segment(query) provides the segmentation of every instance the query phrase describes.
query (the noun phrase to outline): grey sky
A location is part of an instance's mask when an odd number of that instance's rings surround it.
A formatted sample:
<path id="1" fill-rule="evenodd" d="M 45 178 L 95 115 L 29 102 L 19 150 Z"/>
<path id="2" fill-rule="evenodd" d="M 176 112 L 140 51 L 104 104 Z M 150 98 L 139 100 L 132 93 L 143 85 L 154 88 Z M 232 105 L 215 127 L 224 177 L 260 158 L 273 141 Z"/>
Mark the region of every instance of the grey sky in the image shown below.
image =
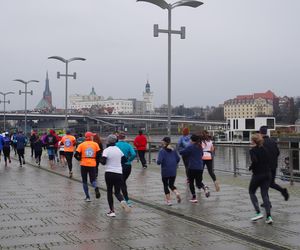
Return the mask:
<path id="1" fill-rule="evenodd" d="M 47 60 L 48 56 L 58 55 L 67 58 L 78 56 L 87 58 L 85 62 L 71 62 L 70 73 L 77 72 L 78 80 L 69 80 L 69 93 L 88 94 L 93 85 L 98 95 L 126 98 L 133 97 L 140 99 L 148 76 L 154 96 L 155 107 L 167 102 L 167 34 L 162 34 L 157 38 L 153 38 L 153 24 L 157 23 L 162 28 L 167 28 L 167 11 L 150 4 L 133 0 L 0 0 L 0 70 L 0 91 L 12 91 L 25 90 L 22 85 L 11 80 L 18 78 L 26 80 L 34 79 L 42 81 L 38 84 L 30 84 L 29 89 L 34 89 L 34 96 L 29 96 L 28 103 L 29 108 L 34 107 L 41 98 L 44 88 L 46 71 L 48 70 L 54 105 L 64 107 L 64 79 L 56 79 L 56 71 L 64 72 L 64 64 L 54 60 Z M 203 0 L 204 4 L 198 8 L 179 7 L 173 10 L 173 29 L 180 29 L 180 26 L 186 26 L 186 39 L 182 40 L 175 34 L 172 38 L 172 105 L 196 106 L 217 105 L 228 99 L 240 94 L 263 92 L 270 89 L 280 96 L 300 96 L 300 0 Z M 7 109 L 24 109 L 24 96 L 14 95 L 9 98 L 12 102 Z"/>

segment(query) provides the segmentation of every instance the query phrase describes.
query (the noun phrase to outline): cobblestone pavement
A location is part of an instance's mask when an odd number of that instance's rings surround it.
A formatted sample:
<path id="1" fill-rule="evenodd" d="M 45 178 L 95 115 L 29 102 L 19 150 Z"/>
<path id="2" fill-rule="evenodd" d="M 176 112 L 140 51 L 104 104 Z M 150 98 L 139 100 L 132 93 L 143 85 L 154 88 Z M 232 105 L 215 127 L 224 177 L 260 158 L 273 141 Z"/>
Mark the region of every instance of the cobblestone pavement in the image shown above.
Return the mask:
<path id="1" fill-rule="evenodd" d="M 35 163 L 27 156 L 27 164 L 21 169 L 15 160 L 8 168 L 4 168 L 2 161 L 0 168 L 0 249 L 154 249 L 261 249 L 265 248 L 276 249 L 300 249 L 300 199 L 297 192 L 299 185 L 292 187 L 285 183 L 292 195 L 290 201 L 285 202 L 278 192 L 271 191 L 270 195 L 273 206 L 272 213 L 275 223 L 271 226 L 265 224 L 263 220 L 257 223 L 252 223 L 248 220 L 253 214 L 253 210 L 246 187 L 250 179 L 241 177 L 235 178 L 228 175 L 218 175 L 221 182 L 221 192 L 215 193 L 210 179 L 205 175 L 205 182 L 211 187 L 211 197 L 207 198 L 199 191 L 198 196 L 198 204 L 190 204 L 187 200 L 191 197 L 185 182 L 184 171 L 179 169 L 176 184 L 183 197 L 182 203 L 169 207 L 165 205 L 162 185 L 158 166 L 150 165 L 147 170 L 143 170 L 138 163 L 134 163 L 132 175 L 128 179 L 129 194 L 135 203 L 132 213 L 128 214 L 117 208 L 117 218 L 108 218 L 105 214 L 108 209 L 106 194 L 103 190 L 101 200 L 92 199 L 92 203 L 85 203 L 81 184 L 76 179 L 80 181 L 80 177 L 78 164 L 74 162 L 74 179 L 63 178 L 68 174 L 67 168 L 61 166 L 50 168 L 44 155 L 41 169 L 34 167 Z M 100 167 L 99 181 L 100 187 L 105 188 L 105 184 L 103 180 L 103 167 Z"/>

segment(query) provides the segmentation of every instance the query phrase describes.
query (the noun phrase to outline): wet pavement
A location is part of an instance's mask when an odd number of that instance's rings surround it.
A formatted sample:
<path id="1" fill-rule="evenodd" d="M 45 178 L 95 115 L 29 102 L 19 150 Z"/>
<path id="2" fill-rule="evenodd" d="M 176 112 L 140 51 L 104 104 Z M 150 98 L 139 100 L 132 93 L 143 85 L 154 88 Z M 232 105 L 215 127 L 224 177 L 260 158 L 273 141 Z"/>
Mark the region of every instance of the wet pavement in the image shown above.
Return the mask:
<path id="1" fill-rule="evenodd" d="M 27 162 L 21 169 L 17 161 L 13 160 L 11 165 L 5 168 L 2 160 L 0 164 L 0 249 L 268 249 L 300 249 L 300 187 L 297 182 L 292 188 L 287 182 L 277 181 L 288 188 L 291 194 L 290 200 L 286 202 L 278 192 L 271 190 L 270 197 L 273 205 L 272 214 L 274 225 L 266 225 L 263 219 L 253 224 L 250 219 L 254 214 L 247 190 L 249 177 L 236 177 L 216 173 L 221 183 L 221 192 L 215 192 L 211 179 L 205 174 L 205 183 L 210 187 L 211 196 L 207 199 L 203 192 L 198 192 L 198 204 L 189 203 L 190 194 L 185 181 L 183 167 L 179 168 L 176 183 L 177 188 L 181 192 L 183 200 L 178 205 L 173 197 L 174 205 L 170 207 L 165 205 L 159 166 L 152 164 L 145 171 L 135 160 L 132 173 L 127 182 L 130 198 L 135 201 L 134 206 L 131 213 L 127 214 L 116 204 L 116 218 L 107 217 L 108 206 L 106 198 L 103 167 L 100 166 L 99 182 L 102 196 L 98 201 L 92 196 L 92 203 L 84 203 L 84 198 L 78 164 L 74 158 L 74 178 L 69 180 L 67 167 L 58 166 L 50 169 L 47 161 L 46 152 L 44 154 L 41 168 L 37 167 L 33 159 L 27 155 Z M 94 190 L 90 189 L 92 195 Z"/>

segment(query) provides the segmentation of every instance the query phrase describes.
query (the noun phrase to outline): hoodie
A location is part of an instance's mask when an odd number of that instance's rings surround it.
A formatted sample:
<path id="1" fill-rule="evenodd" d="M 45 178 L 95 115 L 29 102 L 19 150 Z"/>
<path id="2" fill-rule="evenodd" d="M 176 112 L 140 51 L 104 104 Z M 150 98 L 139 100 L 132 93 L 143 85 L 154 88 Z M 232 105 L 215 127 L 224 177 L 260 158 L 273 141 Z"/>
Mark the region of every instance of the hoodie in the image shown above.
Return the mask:
<path id="1" fill-rule="evenodd" d="M 177 166 L 180 160 L 180 158 L 175 150 L 169 145 L 166 147 L 161 148 L 158 155 L 157 164 L 160 165 L 161 165 L 161 173 L 162 177 L 172 177 L 176 176 L 177 168 Z"/>

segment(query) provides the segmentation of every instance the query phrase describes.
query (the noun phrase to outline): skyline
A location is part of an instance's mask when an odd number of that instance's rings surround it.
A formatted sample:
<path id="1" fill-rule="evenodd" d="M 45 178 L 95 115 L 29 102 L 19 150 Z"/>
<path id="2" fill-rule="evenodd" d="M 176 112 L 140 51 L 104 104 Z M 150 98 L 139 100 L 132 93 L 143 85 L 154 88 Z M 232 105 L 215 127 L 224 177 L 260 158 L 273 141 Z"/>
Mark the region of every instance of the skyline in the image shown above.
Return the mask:
<path id="1" fill-rule="evenodd" d="M 6 106 L 7 110 L 24 109 L 24 96 L 19 96 L 18 91 L 24 88 L 21 84 L 13 83 L 14 79 L 37 80 L 41 83 L 28 85 L 28 90 L 33 90 L 33 96 L 28 96 L 28 108 L 35 108 L 44 91 L 46 74 L 48 70 L 54 106 L 64 108 L 64 78 L 56 79 L 56 71 L 64 72 L 64 64 L 46 59 L 50 56 L 61 56 L 67 58 L 80 56 L 88 59 L 84 62 L 72 62 L 69 66 L 70 73 L 77 72 L 77 80 L 69 80 L 69 94 L 88 94 L 93 85 L 97 94 L 106 97 L 111 96 L 124 99 L 135 97 L 141 100 L 147 78 L 154 93 L 154 103 L 156 107 L 167 103 L 167 38 L 163 33 L 157 38 L 153 38 L 153 25 L 158 23 L 161 28 L 167 28 L 167 12 L 153 5 L 132 0 L 115 1 L 77 0 L 47 0 L 43 1 L 33 0 L 22 1 L 18 0 L 0 0 L 2 5 L 0 19 L 0 30 L 2 35 L 0 64 L 2 71 L 0 75 L 1 92 L 14 91 L 15 95 L 7 97 L 12 103 Z M 257 0 L 247 1 L 230 0 L 226 1 L 204 1 L 203 5 L 196 9 L 182 7 L 173 11 L 173 29 L 178 29 L 182 26 L 186 26 L 186 39 L 182 40 L 176 36 L 172 36 L 172 107 L 183 104 L 187 107 L 198 106 L 217 106 L 226 100 L 240 95 L 271 90 L 278 96 L 298 96 L 300 92 L 299 60 L 300 56 L 300 32 L 297 26 L 300 20 L 298 13 L 300 1 L 290 0 L 283 5 L 279 0 L 261 2 Z"/>

